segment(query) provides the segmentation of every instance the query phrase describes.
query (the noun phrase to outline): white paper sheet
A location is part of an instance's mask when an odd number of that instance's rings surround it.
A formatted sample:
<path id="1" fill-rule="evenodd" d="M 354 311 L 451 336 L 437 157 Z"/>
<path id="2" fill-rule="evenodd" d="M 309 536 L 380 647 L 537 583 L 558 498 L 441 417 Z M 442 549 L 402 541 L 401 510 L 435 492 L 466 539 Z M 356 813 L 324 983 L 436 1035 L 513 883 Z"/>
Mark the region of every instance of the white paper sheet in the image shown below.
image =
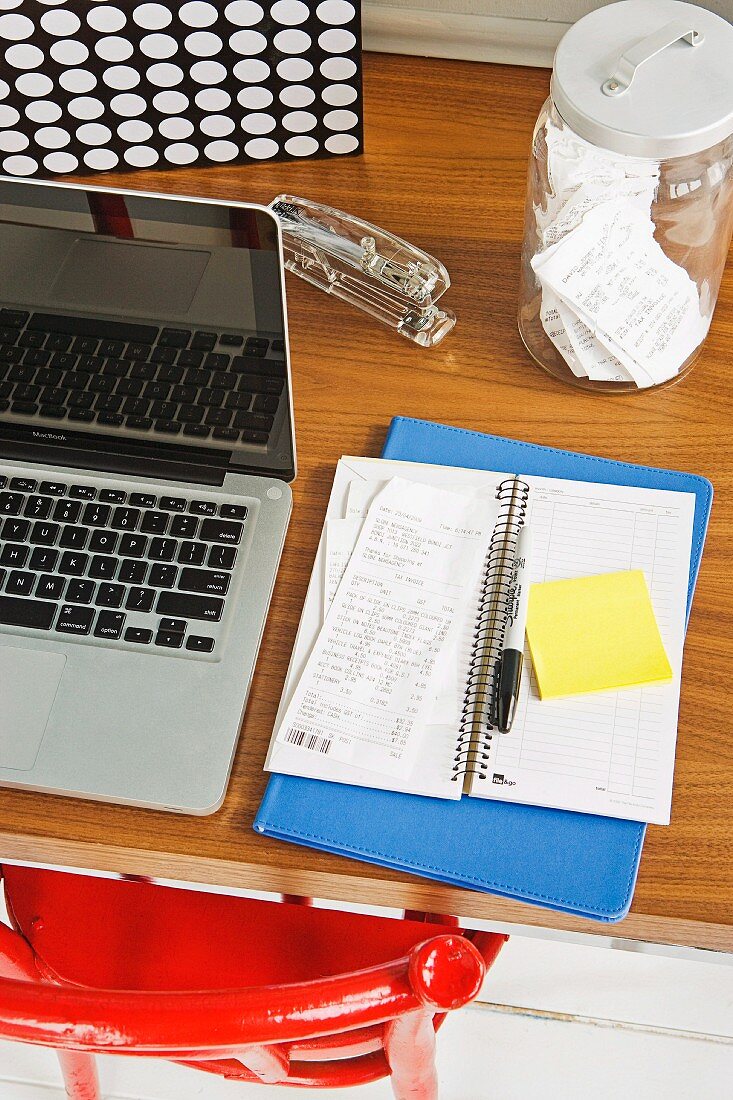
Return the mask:
<path id="1" fill-rule="evenodd" d="M 444 657 L 445 643 L 454 633 L 482 561 L 490 529 L 487 512 L 477 509 L 475 497 L 394 479 L 375 498 L 313 650 L 282 722 L 276 738 L 309 754 L 319 754 L 347 764 L 399 778 L 411 772 L 424 747 L 424 731 L 433 699 L 435 672 Z"/>
<path id="2" fill-rule="evenodd" d="M 621 202 L 608 202 L 592 209 L 584 217 L 580 226 L 551 248 L 536 255 L 531 263 L 542 285 L 550 288 L 591 330 L 594 336 L 634 375 L 637 371 L 657 384 L 673 376 L 705 337 L 709 321 L 701 316 L 697 287 L 685 270 L 672 262 L 654 240 L 652 222 L 637 210 Z"/>

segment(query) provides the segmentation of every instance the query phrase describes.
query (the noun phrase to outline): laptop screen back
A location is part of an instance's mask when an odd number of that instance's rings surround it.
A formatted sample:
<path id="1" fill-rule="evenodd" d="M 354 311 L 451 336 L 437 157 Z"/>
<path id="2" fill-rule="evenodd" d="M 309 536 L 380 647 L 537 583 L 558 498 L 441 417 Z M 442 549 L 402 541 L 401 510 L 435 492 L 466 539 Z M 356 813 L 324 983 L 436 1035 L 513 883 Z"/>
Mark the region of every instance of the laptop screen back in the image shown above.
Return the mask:
<path id="1" fill-rule="evenodd" d="M 257 207 L 97 189 L 36 184 L 0 178 L 0 440 L 26 436 L 42 445 L 44 436 L 77 448 L 82 438 L 87 448 L 137 456 L 175 456 L 175 460 L 266 473 L 289 480 L 294 474 L 293 436 L 284 316 L 282 263 L 275 216 Z"/>

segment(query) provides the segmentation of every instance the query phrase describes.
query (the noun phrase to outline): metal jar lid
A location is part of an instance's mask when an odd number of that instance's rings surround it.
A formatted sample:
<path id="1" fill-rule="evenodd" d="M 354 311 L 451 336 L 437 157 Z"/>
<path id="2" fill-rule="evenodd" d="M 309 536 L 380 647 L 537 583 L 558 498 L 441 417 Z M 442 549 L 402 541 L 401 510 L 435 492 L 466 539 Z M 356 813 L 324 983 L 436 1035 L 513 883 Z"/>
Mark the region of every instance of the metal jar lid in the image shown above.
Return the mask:
<path id="1" fill-rule="evenodd" d="M 662 159 L 692 154 L 713 146 L 733 133 L 733 26 L 710 10 L 676 0 L 625 0 L 596 9 L 570 28 L 556 50 L 550 91 L 559 114 L 577 134 L 596 145 L 624 154 Z"/>

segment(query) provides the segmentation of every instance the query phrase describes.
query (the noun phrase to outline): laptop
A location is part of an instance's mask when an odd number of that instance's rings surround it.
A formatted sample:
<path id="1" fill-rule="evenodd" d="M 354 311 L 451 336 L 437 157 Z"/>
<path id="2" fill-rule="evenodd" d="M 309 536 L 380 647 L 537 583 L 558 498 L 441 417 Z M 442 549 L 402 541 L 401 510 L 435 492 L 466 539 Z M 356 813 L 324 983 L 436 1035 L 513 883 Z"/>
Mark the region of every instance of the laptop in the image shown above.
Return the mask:
<path id="1" fill-rule="evenodd" d="M 255 205 L 0 178 L 0 785 L 192 814 L 211 814 L 223 801 L 289 518 L 295 456 L 281 241 L 276 217 Z"/>

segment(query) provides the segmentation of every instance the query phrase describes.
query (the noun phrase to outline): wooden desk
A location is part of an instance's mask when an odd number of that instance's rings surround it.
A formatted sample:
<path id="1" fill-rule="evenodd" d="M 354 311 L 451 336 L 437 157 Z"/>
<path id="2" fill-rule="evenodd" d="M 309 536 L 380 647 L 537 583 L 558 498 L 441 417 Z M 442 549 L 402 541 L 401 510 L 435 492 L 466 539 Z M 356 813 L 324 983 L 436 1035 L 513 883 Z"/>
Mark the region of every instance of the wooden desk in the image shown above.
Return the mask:
<path id="1" fill-rule="evenodd" d="M 377 55 L 366 57 L 366 156 L 356 159 L 108 176 L 118 186 L 267 202 L 279 192 L 294 192 L 355 212 L 420 244 L 446 263 L 454 283 L 446 299 L 458 315 L 458 327 L 436 351 L 418 349 L 385 328 L 288 276 L 293 375 L 300 472 L 294 487 L 294 511 L 227 800 L 219 813 L 207 818 L 191 818 L 10 791 L 0 792 L 0 851 L 3 857 L 235 887 L 308 894 L 342 901 L 450 912 L 469 917 L 733 951 L 733 738 L 730 731 L 733 586 L 733 391 L 728 367 L 733 328 L 733 280 L 728 272 L 705 351 L 688 380 L 659 392 L 617 397 L 589 396 L 555 382 L 531 364 L 519 341 L 515 316 L 526 168 L 533 124 L 548 88 L 547 71 Z M 391 416 L 399 413 L 620 459 L 695 471 L 713 478 L 717 494 L 686 645 L 672 826 L 649 828 L 631 915 L 612 927 L 440 884 L 257 836 L 250 827 L 267 780 L 261 770 L 318 540 L 335 465 L 341 453 L 378 456 Z"/>

